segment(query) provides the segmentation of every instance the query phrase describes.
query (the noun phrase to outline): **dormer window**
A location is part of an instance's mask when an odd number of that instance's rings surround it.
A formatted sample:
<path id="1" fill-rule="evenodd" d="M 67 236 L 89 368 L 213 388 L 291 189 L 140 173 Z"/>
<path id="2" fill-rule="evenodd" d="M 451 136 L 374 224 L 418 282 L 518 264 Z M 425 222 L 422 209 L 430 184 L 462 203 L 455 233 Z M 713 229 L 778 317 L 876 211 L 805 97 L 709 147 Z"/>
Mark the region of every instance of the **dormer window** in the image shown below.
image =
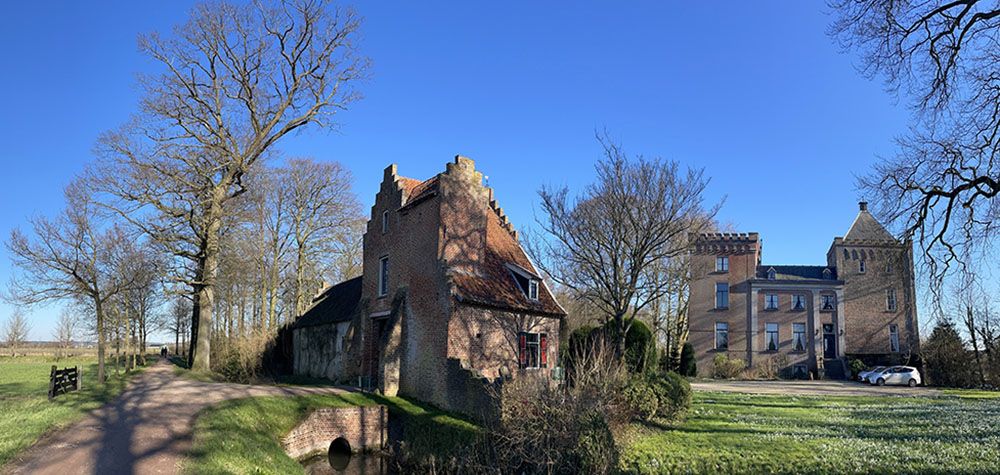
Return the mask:
<path id="1" fill-rule="evenodd" d="M 829 268 L 825 268 L 822 273 L 823 277 L 823 279 L 827 280 L 831 279 L 832 275 L 832 273 L 830 269 Z"/>
<path id="2" fill-rule="evenodd" d="M 770 268 L 767 273 L 767 279 L 770 280 L 776 280 L 776 273 L 775 269 L 771 268 Z"/>
<path id="3" fill-rule="evenodd" d="M 539 282 L 538 280 L 533 279 L 529 281 L 528 290 L 528 298 L 532 300 L 538 300 L 538 296 Z"/>
<path id="4" fill-rule="evenodd" d="M 389 212 L 387 211 L 383 211 L 382 216 L 381 229 L 383 234 L 387 233 L 387 232 L 389 228 Z"/>
<path id="5" fill-rule="evenodd" d="M 519 288 L 529 300 L 537 301 L 539 298 L 540 277 L 520 266 L 509 263 L 507 265 L 512 277 Z"/>

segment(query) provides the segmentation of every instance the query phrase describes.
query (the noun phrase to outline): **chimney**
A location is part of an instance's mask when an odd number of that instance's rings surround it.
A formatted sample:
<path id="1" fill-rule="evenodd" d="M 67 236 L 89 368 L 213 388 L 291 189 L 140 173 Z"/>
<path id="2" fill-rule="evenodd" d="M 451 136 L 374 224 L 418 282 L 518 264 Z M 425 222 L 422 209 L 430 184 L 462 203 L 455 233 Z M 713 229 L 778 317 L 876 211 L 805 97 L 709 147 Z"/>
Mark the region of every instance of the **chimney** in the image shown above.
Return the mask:
<path id="1" fill-rule="evenodd" d="M 867 211 L 868 205 L 869 204 L 865 201 L 861 201 L 857 204 L 859 204 L 859 210 L 862 211 Z"/>

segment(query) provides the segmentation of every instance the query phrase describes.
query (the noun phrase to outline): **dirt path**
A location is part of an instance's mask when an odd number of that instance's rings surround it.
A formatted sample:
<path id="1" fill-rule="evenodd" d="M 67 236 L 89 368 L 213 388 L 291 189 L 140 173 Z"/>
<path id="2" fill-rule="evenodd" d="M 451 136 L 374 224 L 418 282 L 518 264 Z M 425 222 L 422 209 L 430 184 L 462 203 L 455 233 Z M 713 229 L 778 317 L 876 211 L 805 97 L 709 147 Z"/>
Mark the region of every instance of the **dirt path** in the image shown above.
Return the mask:
<path id="1" fill-rule="evenodd" d="M 191 447 L 193 423 L 196 413 L 204 407 L 224 400 L 255 396 L 278 395 L 329 394 L 345 391 L 337 388 L 257 386 L 201 382 L 178 377 L 174 374 L 172 365 L 162 360 L 149 368 L 112 402 L 90 413 L 81 422 L 45 437 L 6 466 L 1 472 L 7 474 L 124 474 L 179 473 L 181 460 Z"/>
<path id="2" fill-rule="evenodd" d="M 826 380 L 820 381 L 748 381 L 714 380 L 700 380 L 691 383 L 692 388 L 698 391 L 715 391 L 754 394 L 786 395 L 825 396 L 902 396 L 935 397 L 944 395 L 941 391 L 933 388 L 897 386 L 874 386 L 858 382 Z"/>

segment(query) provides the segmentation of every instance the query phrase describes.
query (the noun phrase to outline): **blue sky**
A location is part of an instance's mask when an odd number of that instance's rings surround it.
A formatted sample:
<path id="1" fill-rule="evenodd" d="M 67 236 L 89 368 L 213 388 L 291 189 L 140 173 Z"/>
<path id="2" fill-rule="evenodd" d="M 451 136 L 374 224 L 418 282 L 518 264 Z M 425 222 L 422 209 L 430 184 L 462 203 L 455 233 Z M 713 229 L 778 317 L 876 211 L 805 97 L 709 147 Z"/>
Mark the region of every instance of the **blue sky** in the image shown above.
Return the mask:
<path id="1" fill-rule="evenodd" d="M 892 138 L 904 132 L 909 112 L 877 83 L 856 72 L 857 56 L 842 53 L 825 32 L 831 20 L 822 2 L 761 2 L 371 2 L 356 6 L 364 19 L 362 49 L 373 59 L 372 79 L 360 87 L 366 97 L 339 117 L 342 128 L 336 133 L 308 130 L 279 144 L 285 155 L 340 161 L 353 171 L 360 200 L 370 206 L 384 167 L 397 162 L 401 174 L 421 179 L 436 174 L 455 154 L 469 155 L 489 178 L 501 205 L 519 228 L 532 226 L 537 208 L 537 189 L 544 184 L 581 188 L 593 178 L 593 162 L 601 156 L 593 131 L 605 128 L 632 153 L 663 157 L 704 169 L 711 178 L 708 200 L 728 199 L 719 217 L 741 231 L 761 232 L 766 262 L 788 264 L 822 264 L 831 239 L 847 231 L 857 211 L 854 175 L 867 172 L 877 155 L 893 152 Z M 54 214 L 62 205 L 62 189 L 93 156 L 91 151 L 98 134 L 122 123 L 136 108 L 135 74 L 155 66 L 137 53 L 136 34 L 157 30 L 165 33 L 185 19 L 192 2 L 67 2 L 59 4 L 16 3 L 3 7 L 7 23 L 0 33 L 4 51 L 0 81 L 0 164 L 0 237 L 36 214 Z M 59 307 L 31 308 L 32 339 L 49 339 Z M 9 258 L 0 249 L 0 284 L 6 285 L 11 273 Z M 5 319 L 12 308 L 0 302 L 0 319 Z"/>

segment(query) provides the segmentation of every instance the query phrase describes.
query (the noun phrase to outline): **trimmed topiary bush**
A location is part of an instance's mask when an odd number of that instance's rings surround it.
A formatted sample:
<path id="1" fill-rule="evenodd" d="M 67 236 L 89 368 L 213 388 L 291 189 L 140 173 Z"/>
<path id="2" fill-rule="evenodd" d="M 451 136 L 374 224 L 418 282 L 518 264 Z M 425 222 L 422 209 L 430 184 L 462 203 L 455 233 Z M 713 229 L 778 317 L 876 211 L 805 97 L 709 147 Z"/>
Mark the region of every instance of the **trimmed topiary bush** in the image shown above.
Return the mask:
<path id="1" fill-rule="evenodd" d="M 668 419 L 672 421 L 682 419 L 685 413 L 690 409 L 692 401 L 692 395 L 690 384 L 682 377 L 673 371 L 662 374 L 646 374 L 633 377 L 623 391 L 623 396 L 632 418 L 644 421 L 650 421 L 656 418 Z"/>
<path id="2" fill-rule="evenodd" d="M 682 348 L 680 357 L 679 372 L 680 376 L 693 377 L 697 376 L 697 368 L 693 345 L 690 343 L 685 343 Z"/>

